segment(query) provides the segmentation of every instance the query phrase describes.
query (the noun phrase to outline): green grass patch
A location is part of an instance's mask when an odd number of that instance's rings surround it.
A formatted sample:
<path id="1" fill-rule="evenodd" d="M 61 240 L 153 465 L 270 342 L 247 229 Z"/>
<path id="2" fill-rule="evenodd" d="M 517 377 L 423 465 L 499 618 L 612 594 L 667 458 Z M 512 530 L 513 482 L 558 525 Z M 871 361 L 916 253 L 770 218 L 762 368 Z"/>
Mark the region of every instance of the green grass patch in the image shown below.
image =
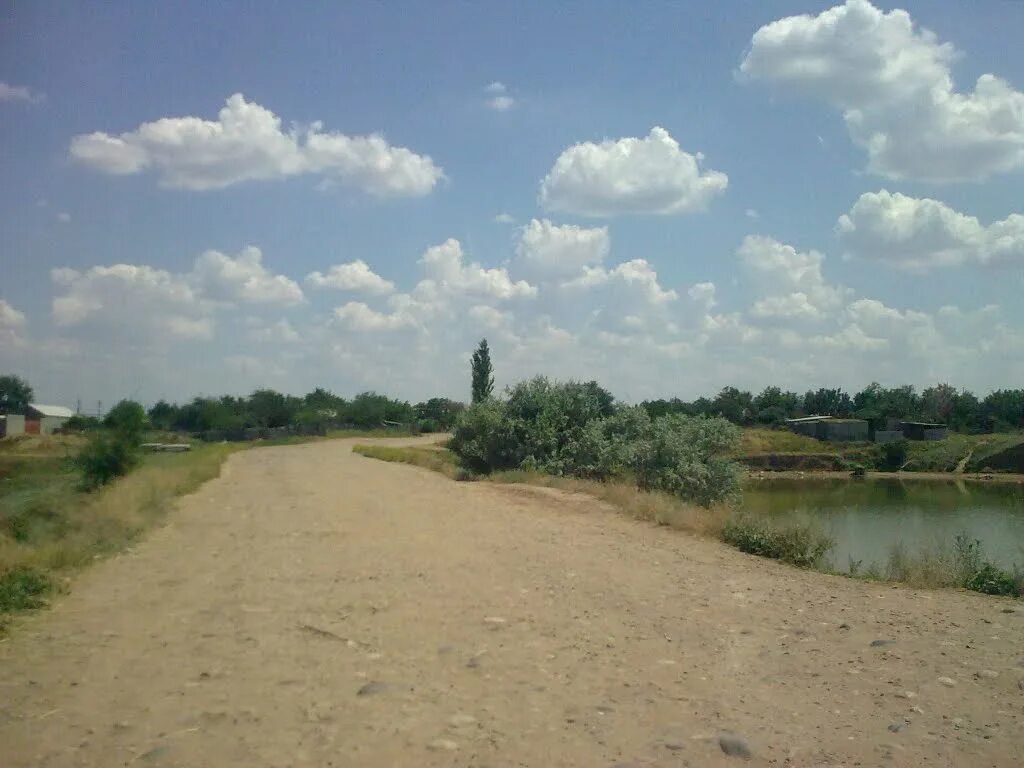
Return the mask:
<path id="1" fill-rule="evenodd" d="M 803 568 L 821 567 L 828 552 L 834 545 L 834 541 L 811 522 L 776 526 L 767 521 L 748 516 L 729 519 L 723 527 L 721 534 L 722 540 L 744 552 L 785 562 Z"/>
<path id="2" fill-rule="evenodd" d="M 146 454 L 137 469 L 93 492 L 84 491 L 70 459 L 50 457 L 0 456 L 3 477 L 0 481 L 0 593 L 0 613 L 36 607 L 47 592 L 73 570 L 93 561 L 96 557 L 118 552 L 160 520 L 176 498 L 192 491 L 219 474 L 222 462 L 240 446 L 220 444 L 197 447 L 186 453 Z"/>
<path id="3" fill-rule="evenodd" d="M 454 479 L 467 479 L 464 472 L 459 468 L 456 457 L 449 451 L 442 448 L 415 446 L 400 447 L 364 444 L 358 444 L 352 447 L 354 452 L 367 457 L 389 462 L 403 463 L 421 467 L 436 471 Z"/>

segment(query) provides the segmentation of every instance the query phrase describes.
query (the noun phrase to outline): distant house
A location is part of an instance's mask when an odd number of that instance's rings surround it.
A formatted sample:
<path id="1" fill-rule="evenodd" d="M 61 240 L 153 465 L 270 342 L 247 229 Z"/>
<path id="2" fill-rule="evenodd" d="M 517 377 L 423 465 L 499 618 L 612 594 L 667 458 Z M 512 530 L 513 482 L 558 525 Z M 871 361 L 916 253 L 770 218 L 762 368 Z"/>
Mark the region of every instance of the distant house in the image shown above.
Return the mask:
<path id="1" fill-rule="evenodd" d="M 75 415 L 71 409 L 61 406 L 31 403 L 26 411 L 25 418 L 25 431 L 46 435 L 51 434 L 63 427 L 66 422 Z"/>
<path id="2" fill-rule="evenodd" d="M 900 423 L 900 428 L 905 438 L 909 440 L 913 440 L 936 441 L 945 439 L 948 435 L 948 428 L 945 424 L 924 422 L 904 421 Z"/>
<path id="3" fill-rule="evenodd" d="M 869 425 L 867 421 L 859 419 L 845 419 L 822 415 L 815 415 L 787 420 L 787 426 L 796 433 L 826 441 L 869 441 Z"/>

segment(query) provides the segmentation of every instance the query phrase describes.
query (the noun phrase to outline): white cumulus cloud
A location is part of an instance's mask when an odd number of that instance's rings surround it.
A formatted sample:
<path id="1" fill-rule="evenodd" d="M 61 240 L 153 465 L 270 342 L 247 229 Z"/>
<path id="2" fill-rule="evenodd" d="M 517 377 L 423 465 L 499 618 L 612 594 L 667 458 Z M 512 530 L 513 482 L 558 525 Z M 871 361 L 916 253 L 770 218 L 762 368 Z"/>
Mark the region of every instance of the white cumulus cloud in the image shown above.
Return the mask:
<path id="1" fill-rule="evenodd" d="M 9 346 L 18 346 L 23 342 L 22 335 L 27 323 L 24 313 L 16 309 L 5 300 L 0 299 L 0 347 Z"/>
<path id="2" fill-rule="evenodd" d="M 316 271 L 309 274 L 306 279 L 308 283 L 316 287 L 366 293 L 374 295 L 385 295 L 394 291 L 394 283 L 381 277 L 372 270 L 366 262 L 360 259 L 352 262 L 331 266 L 326 274 Z"/>
<path id="3" fill-rule="evenodd" d="M 487 269 L 476 263 L 466 264 L 460 241 L 449 239 L 442 244 L 428 248 L 419 261 L 428 277 L 417 285 L 416 292 L 424 296 L 453 295 L 484 296 L 499 300 L 534 297 L 537 293 L 537 288 L 522 280 L 513 281 L 506 270 L 502 268 Z"/>
<path id="4" fill-rule="evenodd" d="M 202 300 L 185 277 L 145 265 L 116 264 L 109 266 L 95 266 L 85 271 L 63 268 L 51 270 L 51 278 L 61 292 L 52 302 L 52 314 L 55 325 L 65 328 L 91 327 L 110 342 L 117 340 L 128 342 L 158 342 L 163 339 L 209 339 L 214 331 L 209 305 Z"/>
<path id="5" fill-rule="evenodd" d="M 1012 214 L 1004 219 L 984 226 L 976 217 L 963 214 L 934 199 L 909 197 L 900 193 L 891 193 L 884 189 L 876 193 L 865 193 L 857 200 L 848 213 L 841 216 L 836 224 L 836 232 L 848 255 L 860 258 L 882 260 L 898 266 L 921 271 L 931 268 L 969 264 L 1024 266 L 1024 215 Z"/>
<path id="6" fill-rule="evenodd" d="M 852 140 L 867 151 L 869 171 L 889 178 L 934 181 L 975 180 L 1024 166 L 1024 94 L 993 74 L 981 74 L 972 91 L 957 91 L 950 70 L 958 53 L 951 43 L 939 41 L 934 33 L 917 27 L 906 10 L 883 12 L 866 0 L 850 0 L 815 16 L 805 14 L 780 19 L 758 29 L 740 66 L 741 77 L 766 81 L 827 102 L 840 110 Z"/>
<path id="7" fill-rule="evenodd" d="M 383 313 L 373 309 L 363 302 L 349 302 L 344 305 L 335 309 L 334 314 L 337 322 L 345 328 L 354 331 L 394 331 L 414 327 L 416 324 L 413 318 L 404 312 Z"/>
<path id="8" fill-rule="evenodd" d="M 295 281 L 283 275 L 274 275 L 263 265 L 261 249 L 249 245 L 235 257 L 213 250 L 206 251 L 196 259 L 192 277 L 204 295 L 214 299 L 252 303 L 287 305 L 300 304 L 304 299 L 302 290 Z"/>
<path id="9" fill-rule="evenodd" d="M 582 267 L 603 263 L 610 250 L 610 242 L 607 227 L 586 228 L 575 225 L 556 225 L 546 219 L 541 220 L 533 219 L 521 229 L 519 242 L 516 251 L 519 263 L 532 273 L 546 275 L 579 273 Z"/>
<path id="10" fill-rule="evenodd" d="M 822 273 L 823 254 L 813 250 L 802 252 L 792 246 L 764 236 L 753 235 L 745 237 L 736 253 L 742 262 L 756 276 L 759 284 L 769 294 L 756 302 L 752 309 L 752 315 L 762 318 L 819 318 L 835 311 L 841 306 L 846 292 L 843 288 L 829 284 Z"/>
<path id="11" fill-rule="evenodd" d="M 283 132 L 280 118 L 268 109 L 237 94 L 228 98 L 215 121 L 192 116 L 163 118 L 116 136 L 101 132 L 74 136 L 69 150 L 72 158 L 97 170 L 114 175 L 135 174 L 151 169 L 158 173 L 161 186 L 195 190 L 217 189 L 252 180 L 278 179 L 312 173 L 351 186 L 378 197 L 422 196 L 430 192 L 445 174 L 428 156 L 417 154 L 406 148 L 392 146 L 381 135 L 351 136 L 335 132 L 324 132 L 319 122 L 302 131 L 294 127 Z"/>
<path id="12" fill-rule="evenodd" d="M 588 216 L 612 216 L 622 214 L 675 214 L 703 210 L 711 199 L 723 193 L 728 183 L 728 176 L 718 171 L 700 169 L 701 155 L 687 154 L 664 128 L 656 127 L 644 138 L 629 137 L 613 141 L 579 143 L 564 150 L 540 185 L 540 202 L 546 209 Z"/>

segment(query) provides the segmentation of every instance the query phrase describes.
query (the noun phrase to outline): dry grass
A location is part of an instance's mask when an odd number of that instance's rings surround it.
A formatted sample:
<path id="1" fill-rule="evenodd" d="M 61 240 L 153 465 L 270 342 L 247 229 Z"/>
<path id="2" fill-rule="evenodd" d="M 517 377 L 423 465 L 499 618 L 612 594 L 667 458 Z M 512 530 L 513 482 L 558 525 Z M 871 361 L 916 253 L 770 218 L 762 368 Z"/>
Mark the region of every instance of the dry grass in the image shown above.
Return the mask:
<path id="1" fill-rule="evenodd" d="M 807 454 L 837 453 L 836 444 L 826 442 L 795 433 L 787 429 L 745 428 L 742 432 L 742 439 L 737 454 L 742 456 L 769 453 Z"/>
<path id="2" fill-rule="evenodd" d="M 436 471 L 454 479 L 472 479 L 501 484 L 521 484 L 558 489 L 566 492 L 586 494 L 612 505 L 635 519 L 718 538 L 722 528 L 730 513 L 726 507 L 708 509 L 687 503 L 666 493 L 639 490 L 632 482 L 620 481 L 601 482 L 576 478 L 554 476 L 538 472 L 519 470 L 494 473 L 488 476 L 469 476 L 458 466 L 456 457 L 449 451 L 435 447 L 402 447 L 355 445 L 352 451 L 371 458 L 393 462 L 406 463 Z"/>
<path id="3" fill-rule="evenodd" d="M 52 471 L 25 478 L 16 491 L 0 497 L 0 582 L 12 574 L 37 573 L 54 583 L 66 578 L 68 572 L 105 555 L 120 551 L 163 517 L 177 497 L 190 492 L 219 474 L 223 462 L 230 453 L 240 450 L 238 445 L 217 444 L 199 447 L 188 453 L 149 455 L 136 471 L 97 491 L 88 494 L 79 490 L 74 473 L 56 465 Z"/>
<path id="4" fill-rule="evenodd" d="M 434 446 L 424 447 L 416 446 L 404 447 L 358 444 L 352 447 L 353 452 L 372 458 L 385 461 L 410 464 L 439 472 L 453 479 L 464 479 L 457 464 L 456 457 L 448 451 Z"/>

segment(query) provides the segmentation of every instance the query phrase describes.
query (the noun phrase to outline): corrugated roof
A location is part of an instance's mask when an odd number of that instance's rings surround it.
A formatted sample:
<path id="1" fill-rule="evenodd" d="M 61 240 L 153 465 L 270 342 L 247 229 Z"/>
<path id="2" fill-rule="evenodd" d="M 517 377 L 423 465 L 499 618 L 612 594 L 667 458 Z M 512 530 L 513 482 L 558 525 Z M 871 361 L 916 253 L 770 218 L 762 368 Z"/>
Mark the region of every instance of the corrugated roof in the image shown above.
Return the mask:
<path id="1" fill-rule="evenodd" d="M 71 418 L 75 415 L 73 411 L 67 407 L 55 405 L 50 405 L 31 403 L 30 408 L 38 413 L 42 416 Z"/>

